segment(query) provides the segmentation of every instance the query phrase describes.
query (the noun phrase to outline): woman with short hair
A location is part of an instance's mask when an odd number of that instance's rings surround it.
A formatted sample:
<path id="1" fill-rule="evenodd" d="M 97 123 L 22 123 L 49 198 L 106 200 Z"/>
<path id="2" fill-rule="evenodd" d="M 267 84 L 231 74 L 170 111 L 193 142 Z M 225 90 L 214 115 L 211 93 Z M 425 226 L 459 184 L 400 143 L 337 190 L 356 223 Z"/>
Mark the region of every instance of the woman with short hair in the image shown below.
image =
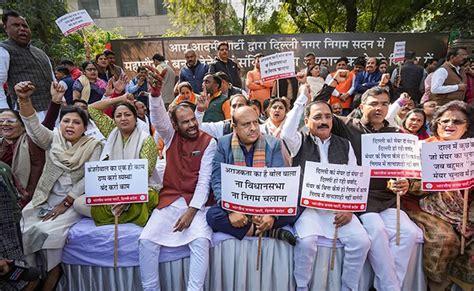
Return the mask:
<path id="1" fill-rule="evenodd" d="M 48 273 L 42 290 L 53 290 L 59 278 L 61 270 L 59 265 L 62 258 L 62 252 L 67 236 L 70 227 L 82 218 L 71 206 L 75 199 L 79 198 L 85 192 L 84 169 L 84 164 L 89 161 L 98 160 L 102 147 L 101 143 L 95 139 L 84 135 L 88 122 L 87 115 L 82 109 L 70 106 L 62 109 L 60 115 L 60 126 L 52 131 L 41 125 L 32 104 L 30 97 L 34 90 L 34 85 L 29 81 L 18 83 L 15 87 L 15 92 L 19 100 L 20 113 L 27 132 L 35 144 L 46 151 L 46 161 L 43 172 L 39 180 L 32 200 L 22 211 L 22 227 L 24 251 L 27 260 L 30 265 L 37 266 Z"/>

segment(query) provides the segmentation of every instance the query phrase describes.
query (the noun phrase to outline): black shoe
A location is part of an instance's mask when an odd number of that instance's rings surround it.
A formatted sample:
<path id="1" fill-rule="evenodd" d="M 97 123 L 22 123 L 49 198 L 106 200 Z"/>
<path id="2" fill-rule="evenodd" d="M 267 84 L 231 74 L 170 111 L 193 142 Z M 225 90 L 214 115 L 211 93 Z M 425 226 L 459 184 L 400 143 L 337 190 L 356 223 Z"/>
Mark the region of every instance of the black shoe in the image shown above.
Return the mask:
<path id="1" fill-rule="evenodd" d="M 277 239 L 285 241 L 289 243 L 290 245 L 295 246 L 296 244 L 296 238 L 291 232 L 287 230 L 282 228 L 277 228 L 279 229 L 272 229 L 264 232 L 263 235 L 264 237 L 268 237 Z"/>

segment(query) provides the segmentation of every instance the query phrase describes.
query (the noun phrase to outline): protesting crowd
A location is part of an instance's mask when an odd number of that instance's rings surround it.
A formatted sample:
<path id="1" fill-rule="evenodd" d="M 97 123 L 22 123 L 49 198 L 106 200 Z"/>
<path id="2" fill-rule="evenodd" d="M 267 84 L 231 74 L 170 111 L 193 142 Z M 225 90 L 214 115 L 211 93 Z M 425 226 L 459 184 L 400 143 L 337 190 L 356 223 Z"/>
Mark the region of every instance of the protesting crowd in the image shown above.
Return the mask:
<path id="1" fill-rule="evenodd" d="M 463 229 L 463 191 L 423 191 L 420 179 L 370 178 L 366 211 L 357 213 L 323 210 L 300 206 L 294 216 L 250 215 L 228 210 L 223 204 L 221 164 L 259 168 L 301 166 L 300 177 L 294 179 L 301 192 L 306 161 L 353 166 L 362 164 L 362 135 L 374 133 L 412 134 L 425 143 L 460 140 L 474 137 L 474 63 L 465 47 L 448 48 L 445 60 L 431 59 L 424 64 L 417 61 L 415 52 L 406 51 L 404 63 L 391 71 L 387 60 L 371 57 L 360 57 L 350 63 L 347 57 L 340 57 L 332 68 L 314 52 L 304 55 L 304 66 L 292 77 L 270 81 L 262 80 L 260 64 L 264 52 L 254 55 L 254 69 L 244 75 L 238 63 L 231 59 L 228 42 L 217 44 L 217 56 L 211 64 L 201 62 L 191 48 L 184 53 L 186 62 L 177 75 L 161 54 L 152 55 L 153 65 L 140 66 L 131 77 L 116 63 L 114 51 L 107 50 L 78 66 L 68 59 L 52 65 L 47 55 L 31 43 L 31 32 L 26 19 L 14 11 L 3 13 L 2 21 L 9 38 L 0 43 L 0 161 L 0 226 L 0 290 L 55 290 L 63 273 L 61 266 L 63 252 L 70 228 L 83 219 L 92 219 L 97 227 L 113 224 L 134 224 L 143 228 L 138 242 L 141 285 L 136 290 L 160 290 L 159 256 L 164 247 L 190 246 L 189 275 L 185 284 L 187 290 L 203 290 L 209 267 L 213 233 L 224 233 L 238 240 L 258 236 L 278 240 L 294 249 L 293 276 L 297 290 L 309 290 L 313 277 L 319 237 L 334 239 L 334 227 L 344 251 L 339 290 L 360 290 L 359 282 L 366 259 L 374 270 L 373 288 L 377 290 L 401 290 L 408 271 L 410 256 L 416 246 L 418 235 L 423 235 L 423 268 L 429 290 L 447 290 L 454 282 L 474 285 L 473 203 L 469 203 L 468 225 Z M 85 168 L 87 162 L 141 159 L 147 161 L 148 199 L 146 203 L 127 203 L 91 206 L 85 194 Z M 401 196 L 400 220 L 396 220 L 396 195 Z M 24 269 L 23 276 L 12 280 L 12 270 Z M 464 254 L 460 254 L 461 236 L 466 240 Z"/>

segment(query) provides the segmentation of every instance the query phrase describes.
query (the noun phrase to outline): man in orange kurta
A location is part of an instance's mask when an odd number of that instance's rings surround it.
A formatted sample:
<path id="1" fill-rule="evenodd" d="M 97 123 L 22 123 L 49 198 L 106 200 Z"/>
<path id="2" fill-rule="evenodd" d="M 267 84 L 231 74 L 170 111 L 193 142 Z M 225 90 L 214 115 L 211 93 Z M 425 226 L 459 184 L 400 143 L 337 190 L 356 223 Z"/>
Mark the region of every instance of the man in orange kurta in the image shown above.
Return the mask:
<path id="1" fill-rule="evenodd" d="M 249 100 L 257 99 L 262 105 L 265 100 L 270 98 L 272 86 L 273 86 L 273 81 L 264 82 L 261 80 L 260 63 L 260 58 L 263 57 L 263 54 L 256 54 L 254 62 L 254 69 L 247 73 L 246 85 L 249 91 Z"/>

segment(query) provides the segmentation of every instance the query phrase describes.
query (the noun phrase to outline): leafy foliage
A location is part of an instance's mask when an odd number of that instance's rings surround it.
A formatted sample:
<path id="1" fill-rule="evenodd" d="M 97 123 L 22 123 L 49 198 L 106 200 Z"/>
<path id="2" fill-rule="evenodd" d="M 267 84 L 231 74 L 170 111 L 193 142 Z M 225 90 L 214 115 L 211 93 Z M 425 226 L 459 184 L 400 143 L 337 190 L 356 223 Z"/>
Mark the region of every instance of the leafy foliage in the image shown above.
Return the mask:
<path id="1" fill-rule="evenodd" d="M 201 1 L 191 0 L 165 0 L 164 4 L 168 12 L 173 28 L 168 30 L 165 36 L 180 36 L 189 35 L 197 30 L 206 35 L 238 34 L 240 30 L 239 20 L 232 6 L 228 3 L 222 2 L 218 0 L 205 0 Z"/>
<path id="2" fill-rule="evenodd" d="M 277 10 L 272 13 L 265 13 L 268 2 L 260 0 L 249 0 L 249 31 L 253 33 L 285 33 L 288 26 L 292 27 L 291 31 L 303 33 L 316 32 L 322 33 L 329 32 L 343 32 L 347 31 L 374 32 L 427 31 L 448 31 L 458 29 L 462 31 L 472 32 L 474 28 L 473 20 L 474 8 L 470 0 L 400 0 L 396 1 L 380 0 L 282 0 Z"/>
<path id="3" fill-rule="evenodd" d="M 59 0 L 25 0 L 19 1 L 13 0 L 9 0 L 0 6 L 5 11 L 11 9 L 15 10 L 26 18 L 32 32 L 32 44 L 44 50 L 54 63 L 56 63 L 63 59 L 69 59 L 77 63 L 82 62 L 85 58 L 84 39 L 82 33 L 74 33 L 65 38 L 55 23 L 56 18 L 68 13 L 65 1 Z M 110 33 L 98 27 L 94 26 L 85 29 L 88 42 L 91 46 L 91 56 L 104 50 L 105 44 L 108 40 L 108 36 L 112 39 L 125 38 L 119 33 L 120 29 L 114 29 Z M 2 37 L 6 38 L 5 33 Z"/>

